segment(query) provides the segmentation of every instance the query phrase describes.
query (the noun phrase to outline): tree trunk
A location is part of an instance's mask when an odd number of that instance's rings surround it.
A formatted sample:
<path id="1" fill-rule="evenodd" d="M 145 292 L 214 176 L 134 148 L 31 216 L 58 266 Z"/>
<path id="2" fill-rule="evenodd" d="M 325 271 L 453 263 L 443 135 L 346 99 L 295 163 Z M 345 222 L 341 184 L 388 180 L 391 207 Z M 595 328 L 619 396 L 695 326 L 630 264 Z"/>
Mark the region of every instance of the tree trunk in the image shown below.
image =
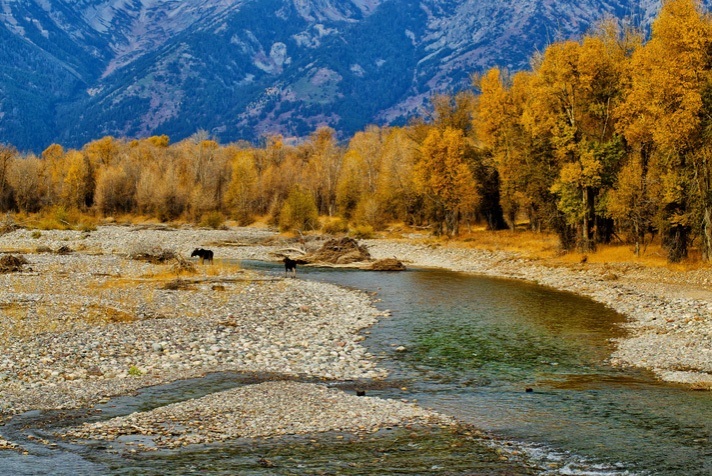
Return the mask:
<path id="1" fill-rule="evenodd" d="M 676 263 L 687 257 L 688 233 L 687 228 L 682 225 L 673 225 L 670 230 L 667 238 L 668 256 L 668 260 L 672 263 Z"/>
<path id="2" fill-rule="evenodd" d="M 581 237 L 581 250 L 584 254 L 590 252 L 590 234 L 591 224 L 589 212 L 589 195 L 588 188 L 584 187 L 582 191 L 583 210 L 584 210 L 582 222 Z"/>
<path id="3" fill-rule="evenodd" d="M 705 206 L 703 214 L 703 239 L 702 248 L 703 259 L 708 261 L 712 260 L 712 210 L 709 206 Z"/>
<path id="4" fill-rule="evenodd" d="M 636 221 L 634 224 L 635 246 L 635 256 L 638 257 L 640 256 L 640 244 L 642 240 L 641 239 L 641 228 L 640 224 Z M 643 238 L 644 240 L 644 235 Z"/>

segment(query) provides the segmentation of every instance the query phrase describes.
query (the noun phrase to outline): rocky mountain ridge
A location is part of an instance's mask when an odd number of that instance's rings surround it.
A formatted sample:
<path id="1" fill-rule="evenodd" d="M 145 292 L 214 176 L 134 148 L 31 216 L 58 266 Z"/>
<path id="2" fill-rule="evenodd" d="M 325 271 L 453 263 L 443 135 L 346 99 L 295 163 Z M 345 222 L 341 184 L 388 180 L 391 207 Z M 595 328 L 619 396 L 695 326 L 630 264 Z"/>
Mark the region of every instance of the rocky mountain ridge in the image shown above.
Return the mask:
<path id="1" fill-rule="evenodd" d="M 432 92 L 454 92 L 469 84 L 471 74 L 496 65 L 515 70 L 526 68 L 532 54 L 554 40 L 577 37 L 606 14 L 645 25 L 661 5 L 657 1 L 601 0 L 341 0 L 0 0 L 0 141 L 39 152 L 53 141 L 72 148 L 107 134 L 125 138 L 167 133 L 174 142 L 203 129 L 222 142 L 258 139 L 266 134 L 278 133 L 288 137 L 303 137 L 321 125 L 330 125 L 345 138 L 371 123 L 403 123 L 426 107 Z"/>

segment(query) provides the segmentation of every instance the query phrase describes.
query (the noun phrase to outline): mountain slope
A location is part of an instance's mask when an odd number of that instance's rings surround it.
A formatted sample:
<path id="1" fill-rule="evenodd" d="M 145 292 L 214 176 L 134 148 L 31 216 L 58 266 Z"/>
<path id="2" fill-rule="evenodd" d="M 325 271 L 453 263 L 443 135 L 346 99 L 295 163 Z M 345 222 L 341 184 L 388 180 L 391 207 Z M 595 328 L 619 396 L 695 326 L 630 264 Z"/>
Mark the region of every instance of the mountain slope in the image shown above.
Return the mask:
<path id="1" fill-rule="evenodd" d="M 104 135 L 135 137 L 164 133 L 177 141 L 203 128 L 223 142 L 241 139 L 253 140 L 271 132 L 300 138 L 321 125 L 330 125 L 346 137 L 370 123 L 401 123 L 424 107 L 433 91 L 453 92 L 468 85 L 472 73 L 497 65 L 516 70 L 526 68 L 531 54 L 554 40 L 578 36 L 605 15 L 636 18 L 641 24 L 649 20 L 659 6 L 656 1 L 602 0 L 561 1 L 545 0 L 197 0 L 0 0 L 0 142 L 9 142 L 21 148 L 39 150 L 54 142 L 75 147 Z"/>

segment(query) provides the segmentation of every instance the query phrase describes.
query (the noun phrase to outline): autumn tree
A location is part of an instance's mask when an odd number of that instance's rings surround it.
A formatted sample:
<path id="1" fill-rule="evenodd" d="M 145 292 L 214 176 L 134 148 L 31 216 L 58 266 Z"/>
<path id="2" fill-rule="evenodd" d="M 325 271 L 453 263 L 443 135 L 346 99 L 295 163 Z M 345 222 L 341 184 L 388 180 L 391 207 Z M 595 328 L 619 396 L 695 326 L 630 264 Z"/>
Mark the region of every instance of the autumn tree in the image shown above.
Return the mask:
<path id="1" fill-rule="evenodd" d="M 118 140 L 111 136 L 106 136 L 102 138 L 91 142 L 83 146 L 83 151 L 91 163 L 93 168 L 97 169 L 103 167 L 108 167 L 114 165 L 122 148 L 122 144 Z"/>
<path id="2" fill-rule="evenodd" d="M 12 207 L 12 190 L 9 183 L 9 179 L 11 171 L 11 167 L 18 154 L 17 150 L 13 147 L 1 144 L 0 145 L 0 210 L 7 211 Z"/>
<path id="3" fill-rule="evenodd" d="M 598 212 L 601 196 L 613 183 L 621 157 L 624 153 L 624 144 L 616 134 L 613 121 L 613 110 L 622 97 L 623 65 L 629 50 L 621 44 L 621 37 L 612 25 L 606 23 L 599 31 L 585 37 L 581 42 L 567 41 L 554 44 L 547 49 L 531 77 L 529 98 L 523 115 L 524 123 L 532 135 L 546 138 L 559 173 L 550 190 L 558 196 L 558 208 L 567 225 L 557 227 L 565 249 L 571 246 L 569 227 L 577 229 L 579 247 L 585 252 L 592 250 L 596 241 L 605 241 L 610 238 L 609 224 L 604 223 L 605 214 Z M 594 230 L 600 233 L 594 236 Z"/>
<path id="4" fill-rule="evenodd" d="M 280 212 L 279 219 L 279 227 L 281 231 L 289 231 L 293 230 L 302 231 L 307 231 L 319 228 L 318 211 L 315 200 L 311 193 L 298 185 L 293 187 L 286 200 Z"/>
<path id="5" fill-rule="evenodd" d="M 181 181 L 181 186 L 190 194 L 186 211 L 193 220 L 199 220 L 204 214 L 221 209 L 225 192 L 229 181 L 230 167 L 230 157 L 218 143 L 210 138 L 205 131 L 200 131 L 189 138 L 177 144 L 172 150 L 175 160 L 175 179 Z"/>
<path id="6" fill-rule="evenodd" d="M 64 162 L 65 150 L 60 144 L 52 144 L 42 152 L 41 157 L 44 163 L 45 181 L 46 181 L 45 194 L 42 198 L 42 206 L 51 206 L 59 203 L 60 198 L 62 191 L 64 172 Z"/>
<path id="7" fill-rule="evenodd" d="M 95 196 L 95 207 L 101 214 L 106 215 L 117 213 L 131 213 L 135 211 L 135 201 L 136 183 L 124 167 L 113 165 L 112 166 L 102 167 L 97 173 Z"/>
<path id="8" fill-rule="evenodd" d="M 91 205 L 94 190 L 93 187 L 94 181 L 92 175 L 91 167 L 87 157 L 79 151 L 70 149 L 64 157 L 65 171 L 62 182 L 61 203 L 66 209 L 85 210 Z"/>
<path id="9" fill-rule="evenodd" d="M 303 177 L 303 181 L 315 197 L 319 212 L 330 216 L 336 213 L 336 190 L 343 160 L 343 152 L 337 143 L 335 131 L 327 127 L 321 127 L 310 136 L 303 146 L 303 150 L 308 158 L 307 174 Z"/>
<path id="10" fill-rule="evenodd" d="M 474 147 L 466 147 L 466 161 L 470 167 L 477 187 L 480 198 L 477 210 L 478 215 L 483 218 L 489 228 L 494 230 L 506 228 L 500 201 L 500 192 L 499 173 L 491 154 L 484 153 Z M 465 90 L 452 96 L 440 94 L 433 97 L 433 119 L 429 126 L 438 128 L 442 131 L 448 128 L 459 130 L 469 142 L 475 139 L 475 131 L 473 125 L 473 117 L 476 111 L 476 99 L 473 91 Z M 427 126 L 422 130 L 427 131 Z"/>
<path id="11" fill-rule="evenodd" d="M 8 182 L 13 191 L 14 199 L 18 209 L 23 212 L 29 212 L 31 213 L 40 211 L 42 204 L 42 199 L 45 194 L 46 181 L 44 175 L 44 162 L 36 156 L 32 155 L 27 157 L 17 157 L 9 171 Z"/>
<path id="12" fill-rule="evenodd" d="M 135 206 L 138 213 L 154 216 L 161 220 L 172 220 L 183 216 L 189 208 L 193 182 L 194 183 L 189 160 L 190 155 L 183 153 L 186 149 L 177 144 L 169 148 L 154 144 L 152 140 L 142 140 L 129 151 L 130 162 L 123 165 L 124 169 L 132 178 L 135 183 Z"/>
<path id="13" fill-rule="evenodd" d="M 619 224 L 621 229 L 628 232 L 633 237 L 634 245 L 634 252 L 637 257 L 641 254 L 641 245 L 645 245 L 645 234 L 653 226 L 659 194 L 659 183 L 648 171 L 644 165 L 644 160 L 639 153 L 631 156 L 618 173 L 617 180 L 614 188 L 609 192 L 607 210 L 611 217 Z"/>
<path id="14" fill-rule="evenodd" d="M 423 197 L 419 192 L 414 181 L 414 170 L 419 154 L 419 145 L 414 141 L 406 128 L 390 128 L 383 135 L 381 164 L 374 196 L 379 202 L 379 208 L 385 221 L 402 221 L 409 224 L 417 224 L 422 208 Z"/>
<path id="15" fill-rule="evenodd" d="M 255 202 L 256 198 L 258 176 L 255 164 L 255 151 L 251 149 L 235 149 L 231 148 L 230 153 L 232 157 L 230 161 L 231 167 L 231 177 L 225 195 L 225 207 L 233 218 L 241 225 L 246 225 L 251 223 L 256 212 Z"/>
<path id="16" fill-rule="evenodd" d="M 528 218 L 531 229 L 539 231 L 545 228 L 555 228 L 552 223 L 557 215 L 554 197 L 550 189 L 559 171 L 548 137 L 531 128 L 529 104 L 532 93 L 533 74 L 529 72 L 520 72 L 510 77 L 495 67 L 476 79 L 475 85 L 480 90 L 474 122 L 476 137 L 483 153 L 490 156 L 498 173 L 500 203 L 509 226 L 514 227 L 518 214 L 523 213 Z"/>
<path id="17" fill-rule="evenodd" d="M 385 223 L 386 219 L 383 200 L 378 194 L 379 177 L 382 172 L 384 149 L 384 139 L 388 131 L 372 126 L 365 131 L 355 134 L 349 143 L 343 158 L 343 163 L 336 191 L 336 199 L 339 213 L 348 220 L 352 220 L 358 224 L 370 225 L 377 229 Z"/>
<path id="18" fill-rule="evenodd" d="M 697 228 L 703 237 L 704 256 L 711 256 L 712 246 L 704 219 L 712 205 L 712 195 L 706 188 L 705 178 L 709 164 L 702 151 L 707 140 L 712 114 L 712 101 L 707 100 L 712 84 L 710 73 L 711 23 L 708 15 L 703 14 L 699 2 L 692 0 L 671 0 L 664 3 L 659 15 L 653 24 L 650 40 L 632 56 L 630 72 L 630 84 L 625 101 L 618 110 L 618 126 L 630 144 L 639 150 L 644 160 L 644 167 L 656 166 L 663 187 L 660 196 L 658 228 L 663 232 L 663 242 L 668 251 L 668 259 L 675 263 L 687 255 L 691 232 Z M 694 207 L 702 207 L 696 214 Z"/>
<path id="19" fill-rule="evenodd" d="M 476 184 L 472 172 L 465 161 L 466 142 L 460 129 L 447 128 L 443 131 L 433 128 L 421 146 L 420 158 L 414 169 L 414 180 L 420 191 L 424 194 L 432 208 L 430 219 L 435 226 L 436 234 L 458 235 L 460 222 L 467 217 L 472 216 L 479 201 Z"/>

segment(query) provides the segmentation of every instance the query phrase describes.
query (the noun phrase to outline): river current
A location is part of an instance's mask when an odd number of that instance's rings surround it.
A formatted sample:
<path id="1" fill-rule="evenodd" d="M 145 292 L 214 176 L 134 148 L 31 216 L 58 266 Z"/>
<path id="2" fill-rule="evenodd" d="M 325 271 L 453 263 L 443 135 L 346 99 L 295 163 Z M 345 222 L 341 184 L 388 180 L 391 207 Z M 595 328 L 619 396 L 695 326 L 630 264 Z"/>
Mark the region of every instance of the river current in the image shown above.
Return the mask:
<path id="1" fill-rule="evenodd" d="M 392 377 L 410 382 L 409 394 L 424 406 L 446 413 L 515 443 L 564 474 L 621 474 L 712 475 L 712 394 L 662 383 L 643 370 L 614 368 L 606 362 L 613 349 L 612 339 L 623 335 L 624 317 L 588 299 L 536 285 L 438 270 L 413 270 L 403 273 L 314 272 L 316 278 L 377 293 L 380 307 L 393 310 L 393 316 L 378 323 L 366 343 L 370 350 L 382 358 Z"/>
<path id="2" fill-rule="evenodd" d="M 31 414 L 20 416 L 1 433 L 22 439 L 30 454 L 0 453 L 0 475 L 55 474 L 453 474 L 707 475 L 712 474 L 712 392 L 701 392 L 659 382 L 648 371 L 614 368 L 607 363 L 615 338 L 622 336 L 624 317 L 588 299 L 534 285 L 439 270 L 414 269 L 398 273 L 300 268 L 298 278 L 325 281 L 373 293 L 378 308 L 393 312 L 368 331 L 365 345 L 391 373 L 385 384 L 366 389 L 368 395 L 417 401 L 420 405 L 445 413 L 484 431 L 492 437 L 483 439 L 440 431 L 415 433 L 392 429 L 358 442 L 340 435 L 259 442 L 242 441 L 233 444 L 146 455 L 127 456 L 98 445 L 74 446 L 59 442 L 49 449 L 26 438 L 28 434 L 52 440 L 51 430 L 57 419 L 66 423 L 67 415 Z M 116 399 L 102 406 L 101 419 L 142 410 L 259 380 L 233 374 L 216 374 L 204 378 L 148 389 L 137 396 Z M 528 457 L 537 463 L 538 470 L 512 467 L 505 459 Z M 265 263 L 243 262 L 243 266 L 278 274 L 280 269 Z M 79 415 L 80 421 L 100 417 Z M 272 466 L 259 465 L 268 460 Z"/>

